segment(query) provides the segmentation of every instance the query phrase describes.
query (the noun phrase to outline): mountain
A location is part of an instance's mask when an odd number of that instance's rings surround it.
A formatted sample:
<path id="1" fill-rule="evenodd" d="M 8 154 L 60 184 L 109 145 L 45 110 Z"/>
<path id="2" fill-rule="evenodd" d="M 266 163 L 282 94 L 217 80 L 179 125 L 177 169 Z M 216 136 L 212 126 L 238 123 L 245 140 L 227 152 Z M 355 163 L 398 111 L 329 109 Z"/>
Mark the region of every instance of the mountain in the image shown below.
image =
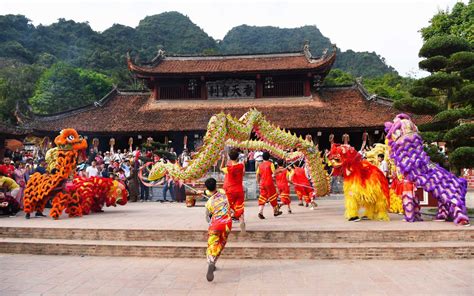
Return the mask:
<path id="1" fill-rule="evenodd" d="M 220 51 L 227 54 L 236 53 L 260 53 L 277 52 L 300 51 L 305 41 L 310 41 L 312 55 L 319 56 L 324 50 L 331 47 L 331 40 L 323 35 L 316 26 L 305 26 L 297 28 L 282 28 L 267 26 L 261 27 L 242 25 L 230 30 L 219 44 Z M 355 76 L 375 77 L 390 73 L 396 73 L 395 69 L 385 64 L 385 60 L 374 52 L 356 52 L 349 50 L 344 52 L 338 51 L 338 55 L 334 67 L 350 73 Z"/>
<path id="2" fill-rule="evenodd" d="M 331 45 L 331 41 L 321 33 L 316 26 L 305 26 L 298 28 L 259 27 L 243 25 L 231 29 L 220 42 L 213 39 L 187 17 L 177 12 L 166 12 L 161 14 L 144 17 L 136 28 L 116 24 L 101 33 L 94 31 L 88 24 L 62 19 L 57 22 L 47 26 L 40 25 L 35 27 L 24 15 L 8 15 L 0 16 L 0 57 L 14 59 L 23 63 L 31 64 L 46 60 L 60 60 L 78 67 L 88 68 L 108 74 L 112 71 L 118 71 L 125 75 L 125 53 L 131 49 L 134 56 L 142 62 L 151 61 L 160 46 L 169 54 L 224 54 L 280 52 L 301 50 L 305 39 L 310 41 L 312 53 L 316 56 Z M 395 72 L 393 68 L 385 64 L 384 59 L 373 52 L 356 52 L 349 50 L 345 52 L 339 52 L 335 66 L 356 76 L 372 77 Z"/>

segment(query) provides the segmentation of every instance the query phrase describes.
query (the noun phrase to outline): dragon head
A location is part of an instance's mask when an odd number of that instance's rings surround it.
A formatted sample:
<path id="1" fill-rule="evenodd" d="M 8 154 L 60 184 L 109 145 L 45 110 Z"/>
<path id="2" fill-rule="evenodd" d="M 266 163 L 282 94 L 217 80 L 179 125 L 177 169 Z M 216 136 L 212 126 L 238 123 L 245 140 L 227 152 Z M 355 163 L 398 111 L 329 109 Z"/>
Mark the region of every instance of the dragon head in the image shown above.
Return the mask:
<path id="1" fill-rule="evenodd" d="M 392 122 L 385 122 L 385 132 L 387 133 L 386 138 L 390 141 L 396 141 L 403 136 L 411 134 L 419 132 L 416 126 L 408 115 L 401 113 L 396 116 Z"/>
<path id="2" fill-rule="evenodd" d="M 106 205 L 108 206 L 125 205 L 128 201 L 128 193 L 124 185 L 120 182 L 116 180 L 114 180 L 107 194 Z"/>
<path id="3" fill-rule="evenodd" d="M 151 168 L 148 175 L 148 180 L 151 181 L 156 181 L 162 179 L 165 175 L 167 171 L 165 164 L 161 161 L 155 163 Z"/>
<path id="4" fill-rule="evenodd" d="M 355 160 L 360 158 L 361 157 L 359 153 L 352 147 L 350 145 L 340 144 L 332 144 L 330 152 L 328 156 L 329 161 L 332 166 L 336 168 L 347 165 Z"/>

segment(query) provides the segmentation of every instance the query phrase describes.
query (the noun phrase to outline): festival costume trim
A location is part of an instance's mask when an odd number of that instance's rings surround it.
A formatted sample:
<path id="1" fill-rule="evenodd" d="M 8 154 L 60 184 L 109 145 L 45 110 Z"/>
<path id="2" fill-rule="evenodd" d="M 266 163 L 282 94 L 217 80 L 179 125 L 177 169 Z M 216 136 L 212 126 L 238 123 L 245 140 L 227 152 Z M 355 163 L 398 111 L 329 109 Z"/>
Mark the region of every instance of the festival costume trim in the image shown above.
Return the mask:
<path id="1" fill-rule="evenodd" d="M 206 134 L 204 138 L 204 144 L 196 156 L 186 168 L 182 168 L 175 164 L 159 162 L 153 165 L 153 166 L 147 179 L 154 181 L 162 178 L 167 172 L 173 179 L 186 180 L 195 180 L 203 177 L 206 173 L 219 158 L 221 152 L 226 145 L 251 150 L 266 150 L 271 154 L 287 161 L 291 161 L 302 157 L 308 165 L 311 178 L 314 182 L 314 187 L 316 196 L 324 196 L 330 193 L 329 177 L 324 167 L 322 158 L 319 152 L 312 142 L 306 140 L 269 123 L 259 111 L 252 109 L 246 113 L 238 120 L 230 115 L 222 113 L 217 114 L 211 117 L 209 121 Z M 253 130 L 261 141 L 248 141 Z M 286 153 L 283 149 L 293 149 L 298 148 L 298 152 Z"/>
<path id="2" fill-rule="evenodd" d="M 390 205 L 389 212 L 399 214 L 404 214 L 403 203 L 402 205 L 403 185 L 405 182 L 403 179 L 403 175 L 400 174 L 392 159 L 390 157 L 389 148 L 390 147 L 386 144 L 377 143 L 371 150 L 366 152 L 366 159 L 372 164 L 378 167 L 380 166 L 378 159 L 378 155 L 382 154 L 387 162 L 389 167 L 389 173 L 392 177 L 392 182 L 389 189 L 390 197 Z M 414 199 L 418 199 L 414 193 L 411 195 Z"/>
<path id="3" fill-rule="evenodd" d="M 344 182 L 345 214 L 345 218 L 352 221 L 357 221 L 359 218 L 359 211 L 361 207 L 365 208 L 364 216 L 372 220 L 379 220 L 388 221 L 389 219 L 387 212 L 389 205 L 389 191 L 387 179 L 379 169 L 366 160 L 363 160 L 361 155 L 352 147 L 348 145 L 333 144 L 328 157 L 334 167 L 339 167 L 343 168 Z"/>
<path id="4" fill-rule="evenodd" d="M 215 265 L 223 250 L 226 244 L 228 236 L 232 228 L 232 221 L 230 213 L 230 206 L 225 195 L 218 191 L 217 191 L 211 195 L 205 205 L 206 209 L 207 218 L 209 222 L 208 233 L 208 246 L 206 252 L 207 260 L 209 265 L 207 277 L 208 281 L 212 281 L 214 277 L 213 273 L 215 268 Z"/>
<path id="5" fill-rule="evenodd" d="M 385 129 L 390 149 L 390 155 L 404 177 L 413 182 L 418 186 L 431 193 L 438 201 L 438 212 L 436 218 L 437 220 L 452 221 L 456 224 L 461 225 L 469 225 L 469 220 L 465 200 L 467 189 L 467 183 L 465 179 L 457 177 L 437 164 L 431 162 L 429 157 L 423 149 L 423 142 L 416 126 L 408 115 L 404 114 L 399 114 L 394 118 L 393 122 L 385 122 Z"/>
<path id="6" fill-rule="evenodd" d="M 78 217 L 89 214 L 91 212 L 101 212 L 104 205 L 108 207 L 110 206 L 123 205 L 127 203 L 128 192 L 123 184 L 110 178 L 94 177 L 87 178 L 83 177 L 75 177 L 71 180 L 76 168 L 78 153 L 87 149 L 87 142 L 72 129 L 64 129 L 55 140 L 56 147 L 48 150 L 46 154 L 47 168 L 47 173 L 42 175 L 38 173 L 33 174 L 27 184 L 25 190 L 25 196 L 24 201 L 25 213 L 42 212 L 48 200 L 52 198 L 53 207 L 50 212 L 51 217 L 57 220 L 64 210 L 68 213 L 69 217 Z"/>
<path id="7" fill-rule="evenodd" d="M 87 215 L 92 212 L 96 213 L 101 212 L 104 205 L 108 207 L 119 205 L 124 205 L 127 203 L 128 193 L 124 185 L 119 181 L 101 177 L 91 177 L 87 178 L 83 177 L 74 177 L 73 183 L 72 194 L 77 194 L 80 198 L 80 205 L 82 212 L 82 214 Z M 69 208 L 65 211 L 71 215 Z"/>
<path id="8" fill-rule="evenodd" d="M 79 197 L 76 195 L 72 195 L 65 190 L 65 183 L 74 172 L 77 164 L 78 152 L 83 151 L 87 148 L 87 142 L 73 129 L 63 129 L 54 141 L 57 146 L 54 150 L 57 157 L 55 166 L 56 172 L 43 174 L 37 173 L 33 174 L 28 181 L 25 189 L 24 204 L 24 210 L 28 215 L 34 211 L 41 213 L 44 209 L 49 198 L 52 198 L 52 208 L 49 215 L 57 220 L 68 203 L 71 205 L 69 211 L 81 216 L 79 204 Z M 53 153 L 51 152 L 48 157 Z"/>

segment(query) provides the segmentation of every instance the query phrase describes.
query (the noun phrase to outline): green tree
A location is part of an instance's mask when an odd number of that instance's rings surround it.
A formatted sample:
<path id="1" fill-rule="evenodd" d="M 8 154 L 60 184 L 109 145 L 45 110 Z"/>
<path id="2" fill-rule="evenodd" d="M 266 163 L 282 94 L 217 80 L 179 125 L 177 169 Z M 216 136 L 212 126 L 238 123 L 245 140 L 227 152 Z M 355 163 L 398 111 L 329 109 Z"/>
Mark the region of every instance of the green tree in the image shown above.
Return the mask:
<path id="1" fill-rule="evenodd" d="M 112 81 L 104 75 L 93 71 L 77 68 L 63 62 L 60 62 L 55 64 L 41 75 L 33 96 L 28 100 L 34 112 L 40 114 L 55 113 L 83 106 L 99 99 L 105 95 L 112 87 Z"/>
<path id="2" fill-rule="evenodd" d="M 28 107 L 27 99 L 33 94 L 36 82 L 44 69 L 42 67 L 30 65 L 23 65 L 6 65 L 0 69 L 0 121 L 8 122 L 13 124 L 16 123 L 16 118 L 15 113 L 17 108 L 22 112 L 26 112 Z"/>
<path id="3" fill-rule="evenodd" d="M 340 69 L 332 69 L 326 77 L 324 81 L 324 85 L 327 86 L 335 86 L 352 85 L 355 81 L 355 77 L 349 73 L 346 72 Z"/>
<path id="4" fill-rule="evenodd" d="M 461 159 L 474 159 L 473 141 L 474 137 L 474 124 L 465 123 L 466 119 L 471 118 L 474 114 L 473 108 L 474 82 L 473 78 L 474 66 L 473 38 L 474 20 L 474 4 L 471 0 L 468 5 L 457 3 L 452 10 L 441 11 L 432 18 L 430 26 L 422 29 L 421 33 L 425 41 L 418 55 L 425 59 L 419 62 L 419 67 L 431 73 L 431 75 L 417 81 L 410 91 L 413 95 L 423 97 L 424 102 L 433 102 L 441 108 L 434 118 L 434 122 L 420 126 L 420 129 L 427 138 L 432 141 L 446 141 L 448 148 L 450 163 L 452 167 L 458 169 L 472 164 Z M 407 104 L 403 106 L 397 105 L 400 109 L 415 111 L 420 114 L 427 110 L 427 106 L 415 106 L 415 104 Z"/>

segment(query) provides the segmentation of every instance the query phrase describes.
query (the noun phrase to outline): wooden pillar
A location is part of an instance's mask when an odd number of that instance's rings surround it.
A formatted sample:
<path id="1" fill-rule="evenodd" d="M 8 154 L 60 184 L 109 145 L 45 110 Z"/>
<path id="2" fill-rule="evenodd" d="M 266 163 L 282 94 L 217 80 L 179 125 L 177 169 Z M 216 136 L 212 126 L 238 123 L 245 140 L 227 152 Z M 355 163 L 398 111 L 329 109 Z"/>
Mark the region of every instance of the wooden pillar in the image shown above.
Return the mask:
<path id="1" fill-rule="evenodd" d="M 202 75 L 201 77 L 201 82 L 200 86 L 201 94 L 201 99 L 203 100 L 207 100 L 208 98 L 208 94 L 206 82 L 204 77 Z"/>
<path id="2" fill-rule="evenodd" d="M 308 97 L 311 96 L 311 91 L 310 80 L 308 79 L 306 79 L 304 83 L 304 96 Z"/>
<path id="3" fill-rule="evenodd" d="M 159 100 L 160 98 L 160 89 L 158 83 L 155 82 L 154 84 L 153 93 L 153 97 L 155 100 Z"/>
<path id="4" fill-rule="evenodd" d="M 256 79 L 256 87 L 255 94 L 256 98 L 262 98 L 263 96 L 263 84 L 261 79 L 261 75 L 259 74 L 257 74 Z"/>

